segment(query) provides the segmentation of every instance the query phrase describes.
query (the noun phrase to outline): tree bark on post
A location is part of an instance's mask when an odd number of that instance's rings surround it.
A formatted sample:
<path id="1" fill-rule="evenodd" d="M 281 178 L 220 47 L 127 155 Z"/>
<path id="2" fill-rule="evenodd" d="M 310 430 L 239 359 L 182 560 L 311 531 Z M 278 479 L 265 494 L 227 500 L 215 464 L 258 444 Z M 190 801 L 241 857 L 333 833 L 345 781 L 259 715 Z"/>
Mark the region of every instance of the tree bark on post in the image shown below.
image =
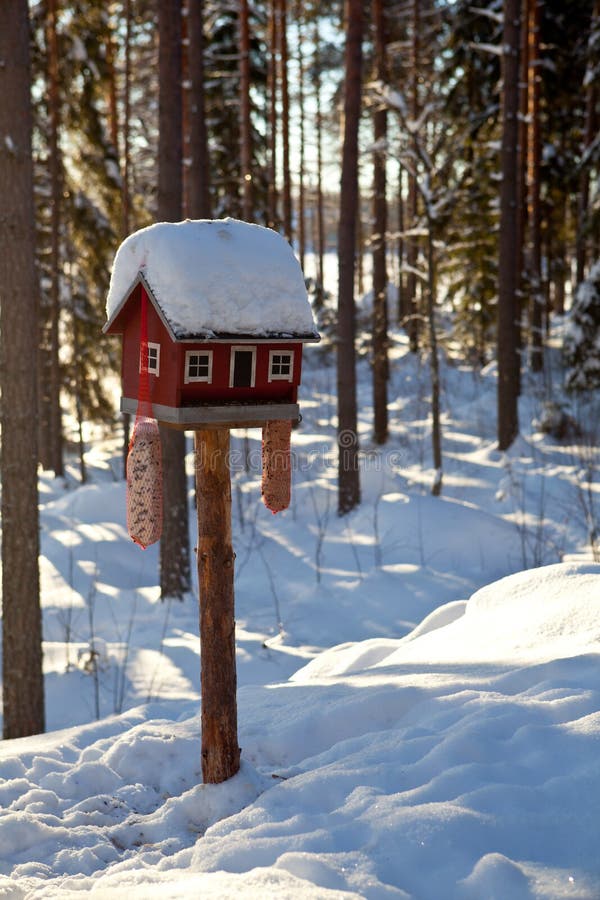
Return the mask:
<path id="1" fill-rule="evenodd" d="M 198 522 L 198 575 L 200 611 L 202 717 L 202 770 L 204 783 L 221 783 L 236 774 L 240 766 L 240 752 L 237 735 L 237 720 L 234 593 L 234 556 L 231 533 L 231 486 L 229 466 L 230 437 L 228 428 L 196 430 L 195 435 L 195 464 Z"/>

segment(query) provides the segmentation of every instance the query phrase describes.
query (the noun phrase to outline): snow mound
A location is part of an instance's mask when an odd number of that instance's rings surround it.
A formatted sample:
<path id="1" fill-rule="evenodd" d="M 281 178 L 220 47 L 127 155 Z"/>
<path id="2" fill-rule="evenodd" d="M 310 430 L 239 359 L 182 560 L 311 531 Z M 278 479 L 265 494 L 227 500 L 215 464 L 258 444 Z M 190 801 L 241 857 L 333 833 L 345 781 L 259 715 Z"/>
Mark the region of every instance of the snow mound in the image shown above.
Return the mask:
<path id="1" fill-rule="evenodd" d="M 600 739 L 600 681 L 597 650 L 600 565 L 571 564 L 518 573 L 477 591 L 467 603 L 450 604 L 429 618 L 412 638 L 347 644 L 322 655 L 331 666 L 307 667 L 291 683 L 241 688 L 239 706 L 243 765 L 238 775 L 222 785 L 200 785 L 200 723 L 193 703 L 179 708 L 177 719 L 164 719 L 165 705 L 142 707 L 82 728 L 4 743 L 0 750 L 0 854 L 5 861 L 0 894 L 64 899 L 88 891 L 105 898 L 169 896 L 316 898 L 421 898 L 428 900 L 474 900 L 481 897 L 547 900 L 600 897 L 596 807 L 590 800 L 600 789 L 597 747 Z"/>
<path id="2" fill-rule="evenodd" d="M 142 273 L 175 336 L 181 338 L 191 335 L 228 334 L 266 335 L 271 334 L 316 335 L 302 271 L 289 243 L 274 230 L 228 218 L 221 220 L 188 220 L 178 223 L 157 223 L 133 233 L 120 246 L 115 257 L 106 308 L 109 321 L 115 315 L 138 275 Z"/>
<path id="3" fill-rule="evenodd" d="M 458 601 L 439 607 L 408 635 L 396 641 L 369 641 L 335 647 L 325 652 L 294 674 L 293 681 L 300 682 L 342 676 L 373 666 L 384 667 L 431 662 L 493 662 L 520 663 L 600 651 L 600 564 L 573 564 L 552 565 L 510 575 L 477 591 L 468 602 Z"/>

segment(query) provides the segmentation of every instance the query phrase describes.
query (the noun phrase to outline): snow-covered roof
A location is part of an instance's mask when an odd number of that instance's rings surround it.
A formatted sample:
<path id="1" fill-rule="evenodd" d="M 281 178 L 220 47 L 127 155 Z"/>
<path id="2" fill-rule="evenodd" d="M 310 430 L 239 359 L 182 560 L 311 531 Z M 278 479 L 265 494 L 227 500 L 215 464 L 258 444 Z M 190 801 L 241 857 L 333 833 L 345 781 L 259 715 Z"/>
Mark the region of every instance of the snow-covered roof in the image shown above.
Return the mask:
<path id="1" fill-rule="evenodd" d="M 289 336 L 318 340 L 301 268 L 288 242 L 278 233 L 268 228 L 227 218 L 222 220 L 187 220 L 177 223 L 158 223 L 135 232 L 123 242 L 116 253 L 106 307 L 108 321 L 104 328 L 105 332 L 119 313 L 137 280 L 141 278 L 148 287 L 165 323 L 175 339 L 224 335 L 271 336 Z"/>

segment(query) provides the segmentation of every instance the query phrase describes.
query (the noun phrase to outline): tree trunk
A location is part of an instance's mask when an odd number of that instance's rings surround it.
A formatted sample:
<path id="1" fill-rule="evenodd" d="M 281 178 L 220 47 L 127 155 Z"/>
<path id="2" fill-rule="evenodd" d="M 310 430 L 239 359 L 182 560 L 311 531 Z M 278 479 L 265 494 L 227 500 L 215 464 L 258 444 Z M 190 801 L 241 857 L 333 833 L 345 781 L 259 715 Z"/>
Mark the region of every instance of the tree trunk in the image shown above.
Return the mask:
<path id="1" fill-rule="evenodd" d="M 123 128 L 123 141 L 121 209 L 122 240 L 129 235 L 131 228 L 131 203 L 130 184 L 131 180 L 130 135 L 131 95 L 131 55 L 132 33 L 132 21 L 131 0 L 125 0 L 124 6 L 125 28 L 123 103 L 124 107 Z M 126 466 L 129 447 L 131 422 L 131 417 L 129 413 L 122 413 L 123 434 L 122 455 L 122 469 L 123 477 L 126 478 Z"/>
<path id="2" fill-rule="evenodd" d="M 387 138 L 387 110 L 383 104 L 376 106 L 373 114 L 374 138 L 376 149 L 373 156 L 373 232 L 372 236 L 373 258 L 373 321 L 372 325 L 373 367 L 374 442 L 380 445 L 386 443 L 388 436 L 387 384 L 388 380 L 388 322 L 387 299 L 387 225 L 386 170 L 387 150 L 381 148 Z M 382 83 L 387 81 L 386 48 L 386 30 L 384 0 L 373 0 L 372 10 L 375 33 L 375 59 L 376 65 L 375 78 Z"/>
<path id="3" fill-rule="evenodd" d="M 59 356 L 59 340 L 61 305 L 60 300 L 60 245 L 62 178 L 59 144 L 60 116 L 60 103 L 57 22 L 57 0 L 48 0 L 47 44 L 48 48 L 48 101 L 50 125 L 49 146 L 51 228 L 50 247 L 50 349 L 50 382 L 49 386 L 50 402 L 50 454 L 49 463 L 56 477 L 64 474 L 61 399 L 61 382 Z"/>
<path id="4" fill-rule="evenodd" d="M 516 235 L 517 271 L 517 351 L 521 360 L 523 345 L 523 316 L 526 300 L 526 289 L 528 280 L 525 248 L 527 239 L 528 221 L 527 181 L 528 141 L 528 94 L 529 90 L 528 77 L 528 37 L 526 28 L 521 28 L 520 32 L 519 81 L 519 111 L 517 161 L 518 171 L 517 194 L 517 231 Z M 521 21 L 527 21 L 527 11 L 530 0 L 521 0 Z M 521 394 L 521 367 L 519 364 L 518 375 L 518 393 Z"/>
<path id="5" fill-rule="evenodd" d="M 305 22 L 303 15 L 301 0 L 296 1 L 296 15 L 298 50 L 298 104 L 299 126 L 299 158 L 298 181 L 298 254 L 301 267 L 304 272 L 306 249 L 305 220 L 305 98 L 304 79 L 305 75 L 303 35 Z"/>
<path id="6" fill-rule="evenodd" d="M 322 179 L 323 159 L 321 79 L 320 33 L 318 16 L 315 23 L 313 42 L 314 42 L 314 80 L 316 111 L 316 139 L 317 161 L 316 186 L 317 255 L 317 308 L 322 307 L 324 300 L 324 266 L 325 244 L 324 205 Z"/>
<path id="7" fill-rule="evenodd" d="M 363 8 L 362 0 L 346 0 L 345 7 L 346 42 L 345 46 L 344 125 L 338 242 L 339 268 L 337 366 L 338 412 L 338 513 L 342 516 L 360 503 L 360 487 L 358 462 L 357 407 L 356 391 L 354 275 L 357 209 L 358 203 L 358 137 L 361 103 Z"/>
<path id="8" fill-rule="evenodd" d="M 276 6 L 277 0 L 269 0 L 269 15 L 268 28 L 269 40 L 268 71 L 267 75 L 269 103 L 268 114 L 268 169 L 269 173 L 268 196 L 268 226 L 277 229 L 279 220 L 278 209 L 277 174 L 277 49 L 278 37 Z"/>
<path id="9" fill-rule="evenodd" d="M 442 452 L 440 402 L 440 380 L 439 361 L 435 315 L 436 281 L 435 261 L 433 231 L 433 222 L 429 219 L 428 226 L 427 244 L 428 270 L 428 293 L 427 304 L 430 351 L 430 361 L 432 396 L 432 454 L 435 473 L 432 488 L 432 494 L 436 496 L 440 495 L 442 487 Z"/>
<path id="10" fill-rule="evenodd" d="M 541 214 L 540 181 L 541 146 L 540 105 L 541 64 L 540 55 L 540 14 L 541 0 L 530 0 L 528 21 L 529 69 L 528 74 L 529 92 L 529 110 L 528 121 L 530 134 L 528 144 L 529 193 L 531 246 L 530 257 L 531 289 L 531 311 L 530 315 L 531 327 L 531 367 L 534 372 L 543 370 L 543 324 L 545 305 L 545 299 L 542 287 L 541 258 Z"/>
<path id="11" fill-rule="evenodd" d="M 518 433 L 518 387 L 519 359 L 517 343 L 518 289 L 516 233 L 517 229 L 517 191 L 518 175 L 517 162 L 519 98 L 518 94 L 519 58 L 520 0 L 505 0 L 504 13 L 502 70 L 503 76 L 502 103 L 501 183 L 500 202 L 499 280 L 497 352 L 498 366 L 498 443 L 500 451 L 508 449 Z"/>
<path id="12" fill-rule="evenodd" d="M 115 60 L 114 37 L 112 30 L 109 30 L 107 35 L 106 44 L 106 64 L 108 72 L 108 88 L 107 95 L 108 117 L 108 129 L 117 160 L 119 157 L 119 121 L 117 101 L 117 81 L 115 65 Z"/>
<path id="13" fill-rule="evenodd" d="M 406 288 L 406 303 L 408 314 L 407 332 L 409 337 L 410 351 L 418 352 L 419 342 L 419 330 L 416 269 L 418 260 L 418 241 L 416 237 L 411 236 L 406 239 L 406 259 L 407 265 Z M 411 13 L 411 33 L 410 90 L 410 113 L 412 121 L 417 121 L 419 112 L 418 78 L 419 74 L 419 47 L 420 27 L 419 0 L 412 0 Z M 416 175 L 408 173 L 407 223 L 409 229 L 413 229 L 417 226 L 418 206 L 418 192 Z M 413 138 L 413 149 L 417 139 Z M 416 160 L 416 150 L 413 158 Z"/>
<path id="14" fill-rule="evenodd" d="M 254 218 L 253 208 L 251 127 L 250 110 L 250 40 L 248 0 L 241 0 L 240 5 L 239 25 L 240 65 L 240 150 L 242 185 L 242 216 L 245 221 L 252 222 Z"/>
<path id="15" fill-rule="evenodd" d="M 359 167 L 357 175 L 359 185 L 358 189 L 356 219 L 356 246 L 355 250 L 356 262 L 356 277 L 355 281 L 356 291 L 359 297 L 363 297 L 365 293 L 365 269 L 364 265 L 365 259 L 365 237 L 362 216 L 362 206 L 363 202 L 361 194 L 361 170 L 359 161 Z"/>
<path id="16" fill-rule="evenodd" d="M 179 221 L 182 215 L 183 195 L 182 168 L 182 96 L 181 73 L 181 0 L 161 0 L 158 6 L 159 38 L 159 163 L 158 190 L 158 215 L 160 221 Z M 160 430 L 163 459 L 163 530 L 160 548 L 160 571 L 161 597 L 180 597 L 191 588 L 187 490 L 185 467 L 185 432 L 162 426 Z"/>
<path id="17" fill-rule="evenodd" d="M 124 107 L 123 134 L 122 144 L 123 148 L 122 177 L 122 234 L 123 238 L 129 235 L 131 228 L 131 154 L 130 131 L 131 105 L 131 58 L 132 36 L 132 19 L 131 0 L 125 0 L 124 6 L 125 28 L 124 67 L 123 102 Z"/>
<path id="18" fill-rule="evenodd" d="M 581 170 L 579 187 L 576 250 L 576 285 L 580 284 L 585 277 L 587 250 L 587 242 L 586 237 L 588 226 L 589 206 L 590 170 L 588 162 Z M 597 129 L 597 83 L 595 78 L 590 76 L 594 70 L 591 60 L 586 69 L 584 80 L 584 89 L 586 98 L 585 117 L 585 127 L 582 152 L 586 152 L 594 140 Z M 600 13 L 600 3 L 595 0 L 590 27 L 590 42 L 592 36 L 596 35 Z"/>
<path id="19" fill-rule="evenodd" d="M 165 221 L 177 221 L 181 219 L 183 201 L 182 150 L 182 27 L 181 0 L 162 0 L 158 5 L 159 50 L 159 160 L 158 183 L 158 215 Z"/>
<path id="20" fill-rule="evenodd" d="M 206 429 L 195 432 L 196 488 L 198 503 L 198 574 L 200 610 L 202 711 L 202 770 L 204 783 L 220 783 L 235 775 L 240 766 L 240 749 L 238 745 L 237 728 L 234 587 L 234 556 L 231 533 L 231 488 L 229 466 L 229 429 Z"/>
<path id="21" fill-rule="evenodd" d="M 398 169 L 398 193 L 397 204 L 398 226 L 398 246 L 397 250 L 398 258 L 398 287 L 397 314 L 398 324 L 402 325 L 404 319 L 407 314 L 406 305 L 406 296 L 404 270 L 405 248 L 405 241 L 403 235 L 405 224 L 403 187 L 404 177 L 404 168 L 401 163 Z"/>
<path id="22" fill-rule="evenodd" d="M 278 0 L 280 61 L 281 113 L 282 142 L 283 156 L 282 162 L 283 190 L 283 227 L 285 235 L 291 243 L 293 236 L 291 179 L 290 168 L 290 130 L 288 72 L 287 21 L 287 0 Z"/>
<path id="23" fill-rule="evenodd" d="M 37 422 L 37 373 L 32 361 L 32 342 L 37 332 L 37 308 L 38 288 L 36 272 L 32 150 L 32 121 L 30 91 L 29 10 L 27 0 L 6 0 L 0 6 L 0 93 L 0 107 L 0 194 L 3 208 L 0 218 L 0 343 L 1 434 L 2 438 L 1 470 L 2 560 L 3 731 L 6 739 L 44 732 L 44 693 L 42 667 L 42 628 L 39 591 L 39 536 L 37 475 L 38 455 Z"/>
<path id="24" fill-rule="evenodd" d="M 188 200 L 187 205 L 188 213 L 191 218 L 211 218 L 210 187 L 210 166 L 205 105 L 205 72 L 204 59 L 205 51 L 204 28 L 204 0 L 188 0 L 188 36 L 189 40 L 188 69 L 190 85 L 188 118 L 189 134 L 189 148 L 191 164 L 188 176 Z"/>
<path id="25" fill-rule="evenodd" d="M 553 289 L 552 305 L 555 312 L 559 315 L 564 315 L 566 295 L 565 287 L 566 275 L 568 271 L 568 254 L 563 225 L 567 218 L 568 213 L 567 209 L 568 203 L 566 195 L 563 191 L 558 205 L 552 212 L 555 223 L 555 227 L 550 231 L 554 236 L 553 244 L 548 246 L 548 258 L 553 261 L 552 270 Z"/>

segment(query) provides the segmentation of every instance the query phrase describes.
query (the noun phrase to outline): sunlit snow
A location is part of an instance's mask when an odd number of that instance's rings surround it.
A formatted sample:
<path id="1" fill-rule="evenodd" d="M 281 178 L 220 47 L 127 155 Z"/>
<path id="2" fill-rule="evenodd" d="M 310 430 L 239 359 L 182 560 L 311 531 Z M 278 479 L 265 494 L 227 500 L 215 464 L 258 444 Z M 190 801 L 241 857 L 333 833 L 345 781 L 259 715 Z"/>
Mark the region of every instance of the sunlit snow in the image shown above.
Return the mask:
<path id="1" fill-rule="evenodd" d="M 48 734 L 0 744 L 0 896 L 62 900 L 88 893 L 103 898 L 289 898 L 293 900 L 526 900 L 596 900 L 600 895 L 598 836 L 600 781 L 600 572 L 589 547 L 589 513 L 596 514 L 595 446 L 557 441 L 535 430 L 541 407 L 536 382 L 525 379 L 521 405 L 522 434 L 506 455 L 495 450 L 496 369 L 492 364 L 481 372 L 442 360 L 444 480 L 442 497 L 432 497 L 427 366 L 409 351 L 404 333 L 392 331 L 390 441 L 382 449 L 371 444 L 371 389 L 368 359 L 358 364 L 362 505 L 346 518 L 336 516 L 334 357 L 323 347 L 310 347 L 306 357 L 301 398 L 303 421 L 293 436 L 294 481 L 291 508 L 274 519 L 260 500 L 260 431 L 249 432 L 250 470 L 244 468 L 243 434 L 232 436 L 232 502 L 236 573 L 238 705 L 242 771 L 223 786 L 201 784 L 198 598 L 160 603 L 157 547 L 142 551 L 126 536 L 120 441 L 114 437 L 89 446 L 90 484 L 78 486 L 76 460 L 69 461 L 66 481 L 42 475 L 40 502 Z M 192 441 L 188 441 L 188 471 L 192 496 Z M 190 531 L 194 547 L 195 512 L 190 508 Z"/>

